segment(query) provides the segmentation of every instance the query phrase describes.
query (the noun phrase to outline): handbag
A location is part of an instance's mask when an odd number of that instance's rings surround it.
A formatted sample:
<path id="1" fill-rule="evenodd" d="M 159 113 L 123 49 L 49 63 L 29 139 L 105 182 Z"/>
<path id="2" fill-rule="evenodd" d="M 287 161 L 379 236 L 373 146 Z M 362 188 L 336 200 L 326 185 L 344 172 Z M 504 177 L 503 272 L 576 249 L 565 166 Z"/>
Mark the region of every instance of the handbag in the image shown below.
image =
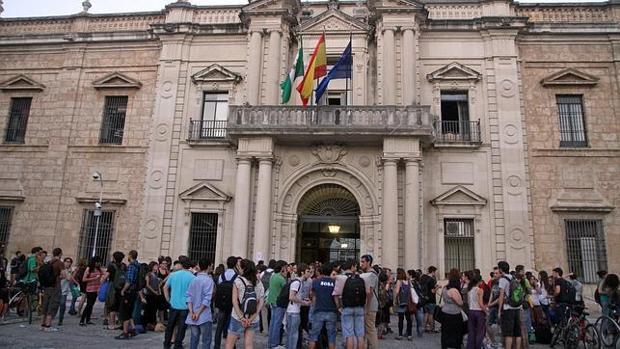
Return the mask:
<path id="1" fill-rule="evenodd" d="M 108 281 L 106 281 L 102 283 L 99 289 L 97 299 L 101 302 L 105 302 L 108 291 L 109 285 L 110 287 L 110 282 Z"/>
<path id="2" fill-rule="evenodd" d="M 440 323 L 441 324 L 443 320 L 443 314 L 442 307 L 440 304 L 442 300 L 443 295 L 443 291 L 440 296 L 439 303 L 438 301 L 434 309 L 433 314 L 434 321 L 436 321 Z"/>

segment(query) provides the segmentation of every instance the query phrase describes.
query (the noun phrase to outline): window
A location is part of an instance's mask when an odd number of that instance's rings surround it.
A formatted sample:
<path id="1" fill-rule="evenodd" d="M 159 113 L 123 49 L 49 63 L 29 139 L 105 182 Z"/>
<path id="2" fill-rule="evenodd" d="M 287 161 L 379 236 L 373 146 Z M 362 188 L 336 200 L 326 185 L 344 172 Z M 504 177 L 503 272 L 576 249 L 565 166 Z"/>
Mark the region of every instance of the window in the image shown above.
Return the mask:
<path id="1" fill-rule="evenodd" d="M 0 207 L 0 245 L 6 246 L 8 243 L 11 228 L 12 210 L 14 210 L 10 207 Z"/>
<path id="2" fill-rule="evenodd" d="M 584 123 L 582 96 L 578 95 L 557 95 L 556 98 L 558 107 L 559 115 L 560 141 L 560 147 L 587 147 L 587 142 Z"/>
<path id="3" fill-rule="evenodd" d="M 128 98 L 127 96 L 107 96 L 105 99 L 104 111 L 99 144 L 114 144 L 118 145 L 122 144 L 126 114 L 127 110 Z"/>
<path id="4" fill-rule="evenodd" d="M 114 229 L 114 221 L 115 211 L 101 211 L 101 214 L 98 218 L 95 214 L 95 210 L 90 210 L 86 209 L 83 214 L 82 223 L 80 234 L 79 247 L 78 249 L 80 258 L 89 258 L 93 256 L 93 248 L 95 251 L 95 256 L 99 256 L 104 263 L 108 260 Z"/>
<path id="5" fill-rule="evenodd" d="M 565 220 L 567 252 L 569 271 L 576 273 L 578 278 L 587 283 L 596 283 L 598 279 L 596 272 L 602 269 L 607 270 L 606 250 L 604 237 L 601 220 Z"/>
<path id="6" fill-rule="evenodd" d="M 217 237 L 218 219 L 218 213 L 191 213 L 191 223 L 189 235 L 189 242 L 188 255 L 192 261 L 197 261 L 202 258 L 207 258 L 214 262 L 215 258 L 215 254 Z"/>
<path id="7" fill-rule="evenodd" d="M 25 136 L 28 118 L 29 116 L 32 99 L 31 97 L 21 97 L 19 98 L 11 98 L 10 112 L 5 139 L 5 143 L 16 143 L 21 144 L 25 143 Z"/>
<path id="8" fill-rule="evenodd" d="M 205 92 L 203 102 L 204 100 L 201 124 L 201 138 L 224 138 L 226 135 L 226 129 L 228 114 L 228 93 L 224 92 Z"/>
<path id="9" fill-rule="evenodd" d="M 473 219 L 444 219 L 444 224 L 445 238 L 444 242 L 445 246 L 445 270 L 448 271 L 453 268 L 458 268 L 460 271 L 471 270 L 475 268 L 475 262 L 473 224 Z"/>
<path id="10" fill-rule="evenodd" d="M 471 140 L 471 127 L 469 118 L 468 97 L 468 92 L 456 91 L 445 92 L 441 91 L 441 132 L 442 140 L 447 141 L 467 141 Z"/>
<path id="11" fill-rule="evenodd" d="M 332 79 L 329 83 L 328 87 L 322 97 L 318 104 L 320 105 L 341 106 L 351 105 L 352 93 L 351 79 L 340 78 L 338 79 Z M 329 72 L 338 61 L 341 56 L 326 56 L 327 64 L 327 72 Z M 314 87 L 318 89 L 318 84 Z M 313 99 L 311 103 L 315 103 Z"/>

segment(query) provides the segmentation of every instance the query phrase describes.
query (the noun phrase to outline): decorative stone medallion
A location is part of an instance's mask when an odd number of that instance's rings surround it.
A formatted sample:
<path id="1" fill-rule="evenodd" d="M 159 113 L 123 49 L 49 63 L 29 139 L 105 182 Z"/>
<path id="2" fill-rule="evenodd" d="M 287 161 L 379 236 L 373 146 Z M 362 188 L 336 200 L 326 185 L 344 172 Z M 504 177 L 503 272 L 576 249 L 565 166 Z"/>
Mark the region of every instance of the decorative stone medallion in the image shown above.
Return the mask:
<path id="1" fill-rule="evenodd" d="M 336 144 L 330 145 L 316 145 L 312 151 L 312 153 L 317 159 L 320 163 L 329 164 L 333 164 L 339 162 L 348 152 L 344 146 Z"/>

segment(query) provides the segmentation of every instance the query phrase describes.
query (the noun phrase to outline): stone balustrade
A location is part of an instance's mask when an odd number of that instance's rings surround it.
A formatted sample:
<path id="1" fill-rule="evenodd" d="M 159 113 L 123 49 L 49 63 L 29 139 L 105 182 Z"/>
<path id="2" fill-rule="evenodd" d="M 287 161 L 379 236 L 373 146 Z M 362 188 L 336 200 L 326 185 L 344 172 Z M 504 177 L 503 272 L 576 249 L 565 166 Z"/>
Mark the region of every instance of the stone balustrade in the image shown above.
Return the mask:
<path id="1" fill-rule="evenodd" d="M 228 133 L 229 137 L 253 135 L 296 136 L 310 136 L 315 137 L 323 135 L 328 136 L 348 135 L 369 136 L 400 135 L 433 137 L 433 118 L 430 112 L 430 107 L 424 106 L 312 106 L 308 107 L 294 106 L 229 106 Z"/>
<path id="2" fill-rule="evenodd" d="M 482 15 L 482 7 L 478 4 L 446 4 L 436 5 L 427 5 L 426 7 L 428 11 L 428 18 L 435 20 L 452 20 L 459 19 L 457 20 L 480 18 Z"/>
<path id="3" fill-rule="evenodd" d="M 224 7 L 220 8 L 206 7 L 198 7 L 194 9 L 193 20 L 195 23 L 202 24 L 216 24 L 241 23 L 239 16 L 241 10 L 240 7 L 232 7 L 228 8 Z"/>
<path id="4" fill-rule="evenodd" d="M 572 23 L 576 22 L 583 23 L 610 22 L 614 20 L 611 8 L 607 6 L 603 6 L 572 4 L 534 4 L 530 5 L 524 4 L 520 4 L 516 9 L 516 15 L 522 17 L 528 17 L 530 22 L 561 23 Z"/>

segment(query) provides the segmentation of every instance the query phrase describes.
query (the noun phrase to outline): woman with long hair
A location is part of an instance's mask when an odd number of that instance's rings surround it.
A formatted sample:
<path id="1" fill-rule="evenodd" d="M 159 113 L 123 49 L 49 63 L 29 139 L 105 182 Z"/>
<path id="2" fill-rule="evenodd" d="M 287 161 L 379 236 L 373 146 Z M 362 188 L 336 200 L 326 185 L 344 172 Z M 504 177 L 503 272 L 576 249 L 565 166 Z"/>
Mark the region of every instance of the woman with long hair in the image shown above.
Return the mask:
<path id="1" fill-rule="evenodd" d="M 244 259 L 239 262 L 238 268 L 240 275 L 235 279 L 232 291 L 232 296 L 233 310 L 231 316 L 226 343 L 226 349 L 233 349 L 239 337 L 244 337 L 244 347 L 247 349 L 252 349 L 253 345 L 255 332 L 259 330 L 259 315 L 264 303 L 264 288 L 262 284 L 258 279 L 256 265 L 250 260 Z M 252 296 L 256 303 L 253 310 L 251 305 Z"/>
<path id="2" fill-rule="evenodd" d="M 604 294 L 608 296 L 607 314 L 604 314 L 609 316 L 614 310 L 616 311 L 620 310 L 620 280 L 617 274 L 607 274 L 603 283 L 603 290 Z"/>
<path id="3" fill-rule="evenodd" d="M 398 315 L 398 335 L 395 339 L 399 340 L 403 338 L 403 327 L 405 319 L 407 323 L 406 332 L 407 340 L 412 340 L 412 325 L 411 314 L 408 309 L 408 298 L 410 297 L 411 287 L 405 270 L 401 268 L 397 268 L 397 280 L 394 293 L 394 306 Z"/>
<path id="4" fill-rule="evenodd" d="M 468 318 L 468 328 L 467 349 L 481 349 L 486 333 L 486 316 L 487 308 L 484 302 L 484 290 L 481 284 L 482 280 L 480 274 L 476 273 L 472 273 L 467 290 L 468 303 L 469 307 Z"/>
<path id="5" fill-rule="evenodd" d="M 454 348 L 461 348 L 463 340 L 464 329 L 462 312 L 463 300 L 460 291 L 460 280 L 461 276 L 458 269 L 452 268 L 448 275 L 448 284 L 443 288 L 441 297 L 444 303 L 442 307 L 441 345 L 441 349 Z"/>
<path id="6" fill-rule="evenodd" d="M 87 268 L 84 273 L 82 280 L 85 286 L 86 298 L 86 305 L 80 319 L 80 326 L 92 325 L 91 318 L 92 312 L 100 286 L 103 273 L 101 269 L 101 261 L 99 257 L 95 256 L 90 260 Z"/>

